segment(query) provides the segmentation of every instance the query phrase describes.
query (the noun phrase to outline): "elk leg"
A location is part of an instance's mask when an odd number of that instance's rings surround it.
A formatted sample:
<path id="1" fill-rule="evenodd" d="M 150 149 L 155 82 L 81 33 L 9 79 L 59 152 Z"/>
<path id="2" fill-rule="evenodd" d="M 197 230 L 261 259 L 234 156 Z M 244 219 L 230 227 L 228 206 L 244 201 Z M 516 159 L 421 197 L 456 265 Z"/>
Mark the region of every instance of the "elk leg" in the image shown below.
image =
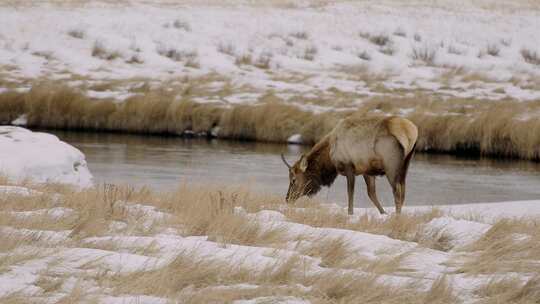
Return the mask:
<path id="1" fill-rule="evenodd" d="M 376 192 L 376 189 L 375 176 L 363 175 L 367 188 L 368 195 L 371 200 L 377 209 L 379 210 L 380 214 L 386 214 L 386 213 L 378 199 Z"/>
<path id="2" fill-rule="evenodd" d="M 393 192 L 395 201 L 396 213 L 400 215 L 401 211 L 404 201 L 405 188 L 403 183 L 396 183 L 395 187 L 393 188 Z"/>
<path id="3" fill-rule="evenodd" d="M 351 165 L 347 165 L 345 169 L 345 174 L 347 179 L 348 199 L 348 215 L 352 215 L 354 211 L 354 204 L 353 206 L 354 201 L 354 197 L 355 177 L 355 173 L 353 168 Z"/>
<path id="4" fill-rule="evenodd" d="M 405 188 L 405 184 L 404 180 L 400 179 L 397 174 L 392 174 L 387 173 L 387 177 L 390 184 L 392 188 L 393 192 L 394 199 L 396 211 L 397 214 L 400 214 L 403 204 L 404 200 Z"/>

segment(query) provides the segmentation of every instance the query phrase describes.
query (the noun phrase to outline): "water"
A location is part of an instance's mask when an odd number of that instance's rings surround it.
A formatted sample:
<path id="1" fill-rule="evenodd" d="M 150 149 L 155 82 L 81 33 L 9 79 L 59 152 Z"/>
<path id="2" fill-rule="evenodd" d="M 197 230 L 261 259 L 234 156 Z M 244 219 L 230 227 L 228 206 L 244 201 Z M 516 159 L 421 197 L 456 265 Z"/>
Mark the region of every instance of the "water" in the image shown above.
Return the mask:
<path id="1" fill-rule="evenodd" d="M 55 131 L 56 136 L 80 149 L 86 156 L 90 169 L 98 183 L 111 183 L 141 185 L 146 185 L 159 190 L 173 190 L 181 183 L 189 182 L 198 183 L 236 185 L 246 184 L 260 191 L 285 195 L 288 185 L 288 172 L 278 155 L 283 152 L 290 163 L 309 147 L 260 143 L 236 142 L 218 140 L 184 139 L 173 137 L 167 137 Z M 540 164 L 526 161 L 482 159 L 466 159 L 443 155 L 417 154 L 411 164 L 407 181 L 406 205 L 430 205 L 536 199 L 540 199 Z M 345 204 L 346 199 L 346 185 L 344 177 L 340 176 L 331 188 L 324 188 L 318 195 L 318 199 Z M 393 206 L 393 198 L 386 179 L 382 177 L 377 179 L 378 195 L 384 206 Z M 373 206 L 366 196 L 363 178 L 357 178 L 355 206 Z"/>

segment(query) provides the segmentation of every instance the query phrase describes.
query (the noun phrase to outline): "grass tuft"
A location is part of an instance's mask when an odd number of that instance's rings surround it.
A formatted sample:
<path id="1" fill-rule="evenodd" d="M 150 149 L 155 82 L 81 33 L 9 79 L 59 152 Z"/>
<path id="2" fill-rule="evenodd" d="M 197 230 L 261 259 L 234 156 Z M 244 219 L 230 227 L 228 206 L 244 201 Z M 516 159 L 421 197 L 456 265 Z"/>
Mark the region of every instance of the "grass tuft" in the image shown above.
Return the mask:
<path id="1" fill-rule="evenodd" d="M 371 56 L 367 51 L 363 51 L 357 54 L 357 56 L 361 59 L 367 61 L 371 60 Z"/>
<path id="2" fill-rule="evenodd" d="M 494 57 L 498 57 L 500 53 L 500 47 L 496 44 L 488 44 L 485 52 L 489 55 Z"/>
<path id="3" fill-rule="evenodd" d="M 121 56 L 119 52 L 117 51 L 108 50 L 103 43 L 103 42 L 96 40 L 93 46 L 91 55 L 100 59 L 107 60 L 109 61 L 114 60 L 120 57 Z"/>
<path id="4" fill-rule="evenodd" d="M 308 32 L 304 31 L 296 31 L 298 32 L 293 32 L 288 35 L 290 36 L 297 39 L 302 40 L 307 40 L 309 39 L 309 35 Z"/>
<path id="5" fill-rule="evenodd" d="M 412 50 L 411 58 L 416 61 L 420 61 L 429 66 L 435 65 L 434 64 L 434 62 L 436 58 L 437 53 L 437 49 L 425 46 L 423 47 L 413 47 Z"/>
<path id="6" fill-rule="evenodd" d="M 387 46 L 387 45 L 392 43 L 392 41 L 390 37 L 388 35 L 384 34 L 380 34 L 376 35 L 373 35 L 369 37 L 369 41 L 374 44 L 380 47 L 382 47 Z"/>
<path id="7" fill-rule="evenodd" d="M 172 24 L 173 27 L 177 29 L 183 30 L 187 32 L 189 32 L 191 31 L 191 27 L 189 23 L 185 21 L 183 21 L 179 19 L 176 19 Z"/>
<path id="8" fill-rule="evenodd" d="M 77 39 L 84 39 L 86 35 L 85 31 L 80 29 L 72 29 L 67 32 L 67 34 L 71 37 Z"/>
<path id="9" fill-rule="evenodd" d="M 521 51 L 521 55 L 522 57 L 527 63 L 535 65 L 540 65 L 540 58 L 539 54 L 535 51 L 529 49 L 523 48 Z"/>

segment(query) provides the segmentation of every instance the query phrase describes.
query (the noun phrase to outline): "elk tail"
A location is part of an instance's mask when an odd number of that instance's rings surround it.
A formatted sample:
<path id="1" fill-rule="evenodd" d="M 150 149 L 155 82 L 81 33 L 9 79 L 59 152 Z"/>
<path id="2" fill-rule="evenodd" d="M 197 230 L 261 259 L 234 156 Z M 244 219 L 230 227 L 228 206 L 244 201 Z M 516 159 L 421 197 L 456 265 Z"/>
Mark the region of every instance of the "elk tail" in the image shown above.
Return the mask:
<path id="1" fill-rule="evenodd" d="M 404 152 L 404 159 L 403 166 L 400 171 L 398 175 L 398 181 L 402 183 L 404 182 L 408 170 L 409 164 L 414 154 L 415 149 L 418 136 L 418 130 L 416 126 L 410 121 L 404 118 L 398 117 L 391 117 L 387 122 L 387 126 L 388 130 L 398 141 L 402 147 Z"/>
<path id="2" fill-rule="evenodd" d="M 402 147 L 404 151 L 404 159 L 414 150 L 418 136 L 418 130 L 416 126 L 410 121 L 404 118 L 398 117 L 391 117 L 387 122 L 387 126 L 389 133 L 393 135 L 398 141 Z"/>

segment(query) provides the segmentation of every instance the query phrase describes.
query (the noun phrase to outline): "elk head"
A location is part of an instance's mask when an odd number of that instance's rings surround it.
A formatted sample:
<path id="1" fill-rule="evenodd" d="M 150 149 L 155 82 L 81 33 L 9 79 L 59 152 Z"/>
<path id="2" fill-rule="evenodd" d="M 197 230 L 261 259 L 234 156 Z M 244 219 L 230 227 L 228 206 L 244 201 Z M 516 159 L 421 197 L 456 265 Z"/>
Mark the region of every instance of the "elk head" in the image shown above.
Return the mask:
<path id="1" fill-rule="evenodd" d="M 281 157 L 284 163 L 289 169 L 289 185 L 286 197 L 286 202 L 293 202 L 302 196 L 306 195 L 310 195 L 314 194 L 312 190 L 311 184 L 311 180 L 310 176 L 306 172 L 308 165 L 308 160 L 306 156 L 302 155 L 300 159 L 292 166 L 286 161 L 284 155 L 281 153 Z"/>

